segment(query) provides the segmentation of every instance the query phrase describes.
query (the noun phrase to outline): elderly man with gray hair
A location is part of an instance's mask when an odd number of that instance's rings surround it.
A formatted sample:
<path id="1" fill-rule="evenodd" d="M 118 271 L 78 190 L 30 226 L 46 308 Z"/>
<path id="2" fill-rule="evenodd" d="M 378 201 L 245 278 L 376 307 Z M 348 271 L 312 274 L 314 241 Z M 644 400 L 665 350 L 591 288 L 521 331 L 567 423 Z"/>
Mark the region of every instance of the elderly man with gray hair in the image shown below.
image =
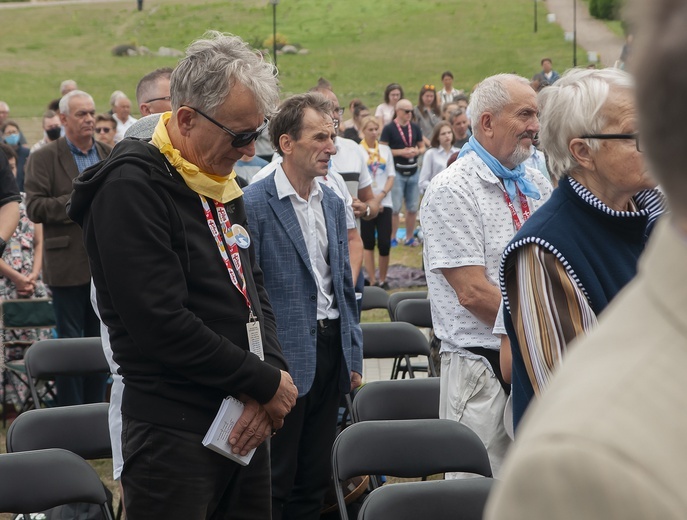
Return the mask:
<path id="1" fill-rule="evenodd" d="M 232 167 L 244 154 L 254 154 L 254 141 L 279 100 L 274 67 L 257 56 L 239 37 L 212 32 L 191 44 L 171 78 L 172 111 L 162 115 L 150 142 L 125 139 L 106 163 L 87 171 L 76 181 L 69 216 L 82 225 L 101 317 L 108 329 L 114 358 L 124 379 L 122 406 L 123 490 L 128 519 L 271 519 L 269 456 L 265 440 L 278 431 L 298 396 L 278 342 L 275 321 L 250 240 L 242 194 Z M 203 446 L 202 440 L 227 395 L 242 401 L 244 409 L 226 441 L 234 455 L 245 455 L 257 448 L 249 465 L 245 467 Z"/>
<path id="2" fill-rule="evenodd" d="M 659 221 L 641 258 L 638 273 L 602 314 L 597 328 L 574 346 L 546 391 L 525 418 L 503 472 L 503 482 L 494 489 L 484 518 L 519 520 L 571 520 L 644 519 L 679 520 L 687 518 L 686 470 L 684 440 L 687 436 L 687 395 L 684 390 L 684 369 L 687 361 L 687 180 L 685 175 L 687 128 L 684 123 L 687 116 L 687 77 L 677 64 L 687 53 L 687 3 L 675 0 L 635 1 L 640 16 L 632 24 L 636 38 L 632 65 L 641 73 L 636 76 L 639 144 L 668 199 L 672 213 Z M 625 145 L 631 148 L 635 144 L 626 140 Z"/>
<path id="3" fill-rule="evenodd" d="M 498 283 L 499 260 L 504 248 L 522 224 L 550 195 L 553 187 L 538 171 L 527 169 L 521 164 L 529 157 L 532 140 L 539 129 L 537 97 L 525 78 L 509 74 L 501 74 L 484 79 L 472 95 L 469 109 L 472 119 L 473 135 L 463 147 L 457 161 L 433 179 L 422 201 L 421 216 L 425 242 L 423 254 L 425 262 L 435 335 L 441 340 L 441 372 L 440 417 L 456 420 L 473 429 L 481 438 L 488 450 L 493 472 L 497 474 L 510 442 L 504 427 L 503 414 L 509 388 L 502 378 L 499 363 L 499 339 L 492 334 L 501 299 Z"/>

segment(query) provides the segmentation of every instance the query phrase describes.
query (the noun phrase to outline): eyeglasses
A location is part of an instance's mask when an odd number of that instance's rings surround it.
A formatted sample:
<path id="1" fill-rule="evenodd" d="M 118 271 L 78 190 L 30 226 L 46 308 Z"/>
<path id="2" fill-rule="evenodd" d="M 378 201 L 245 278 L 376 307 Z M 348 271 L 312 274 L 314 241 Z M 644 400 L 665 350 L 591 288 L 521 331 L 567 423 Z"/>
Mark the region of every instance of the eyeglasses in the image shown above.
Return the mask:
<path id="1" fill-rule="evenodd" d="M 113 130 L 109 127 L 96 127 L 95 130 L 96 133 L 110 133 L 111 130 Z"/>
<path id="2" fill-rule="evenodd" d="M 429 90 L 433 91 L 435 90 L 435 86 L 433 85 L 425 84 L 423 88 L 425 89 L 423 90 Z"/>
<path id="3" fill-rule="evenodd" d="M 588 134 L 580 136 L 580 138 L 590 139 L 613 140 L 634 140 L 635 142 L 637 151 L 642 151 L 640 147 L 639 136 L 638 132 L 631 134 Z"/>
<path id="4" fill-rule="evenodd" d="M 185 107 L 195 111 L 199 114 L 231 136 L 233 139 L 231 145 L 235 148 L 241 148 L 253 142 L 262 132 L 270 121 L 265 117 L 263 121 L 263 124 L 254 131 L 236 133 L 231 130 L 198 109 L 185 105 L 180 106 Z"/>
<path id="5" fill-rule="evenodd" d="M 151 99 L 144 102 L 145 103 L 151 103 L 157 101 L 171 101 L 171 96 L 166 96 L 164 97 L 160 97 Z"/>
<path id="6" fill-rule="evenodd" d="M 413 110 L 411 109 L 398 109 L 401 111 L 407 114 L 409 114 L 413 112 Z"/>

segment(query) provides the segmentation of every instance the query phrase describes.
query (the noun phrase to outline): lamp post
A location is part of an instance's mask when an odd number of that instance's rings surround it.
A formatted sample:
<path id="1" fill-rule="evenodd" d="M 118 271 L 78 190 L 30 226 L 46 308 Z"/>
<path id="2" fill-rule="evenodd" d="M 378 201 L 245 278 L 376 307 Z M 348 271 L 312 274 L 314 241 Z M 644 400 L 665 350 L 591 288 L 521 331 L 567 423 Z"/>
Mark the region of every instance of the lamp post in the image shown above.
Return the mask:
<path id="1" fill-rule="evenodd" d="M 576 25 L 576 1 L 578 0 L 573 0 L 573 67 L 577 67 L 577 59 L 576 38 L 577 34 Z"/>
<path id="2" fill-rule="evenodd" d="M 273 61 L 276 68 L 277 66 L 277 53 L 276 30 L 276 11 L 279 0 L 269 0 L 269 2 L 273 8 Z"/>

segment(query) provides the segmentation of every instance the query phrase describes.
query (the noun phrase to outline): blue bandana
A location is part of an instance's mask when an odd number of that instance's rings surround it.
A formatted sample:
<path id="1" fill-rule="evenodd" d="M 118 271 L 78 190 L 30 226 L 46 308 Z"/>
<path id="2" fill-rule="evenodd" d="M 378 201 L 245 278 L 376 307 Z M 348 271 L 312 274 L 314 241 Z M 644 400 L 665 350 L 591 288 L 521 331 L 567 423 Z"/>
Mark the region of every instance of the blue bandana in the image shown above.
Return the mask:
<path id="1" fill-rule="evenodd" d="M 458 157 L 462 157 L 469 151 L 474 151 L 493 173 L 498 177 L 503 180 L 506 191 L 513 201 L 517 196 L 517 191 L 516 186 L 525 195 L 536 200 L 541 198 L 540 192 L 536 184 L 525 177 L 525 167 L 523 163 L 511 170 L 506 168 L 479 143 L 473 135 L 466 144 L 462 147 Z"/>

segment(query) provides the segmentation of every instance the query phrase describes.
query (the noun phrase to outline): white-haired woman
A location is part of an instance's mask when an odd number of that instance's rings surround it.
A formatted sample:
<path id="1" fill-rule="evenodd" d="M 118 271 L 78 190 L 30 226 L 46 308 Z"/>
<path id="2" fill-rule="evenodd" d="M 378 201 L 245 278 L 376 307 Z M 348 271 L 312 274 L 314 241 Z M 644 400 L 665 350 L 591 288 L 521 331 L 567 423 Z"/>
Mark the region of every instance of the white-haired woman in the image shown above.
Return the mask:
<path id="1" fill-rule="evenodd" d="M 504 317 L 510 340 L 513 360 L 513 402 L 514 422 L 516 426 L 532 397 L 544 390 L 570 342 L 595 326 L 598 314 L 636 273 L 637 263 L 656 218 L 664 209 L 664 197 L 657 191 L 643 159 L 637 127 L 633 80 L 627 73 L 616 69 L 573 69 L 540 93 L 541 142 L 548 155 L 551 172 L 559 178 L 559 185 L 550 198 L 523 226 L 505 250 L 501 266 L 501 286 L 507 311 Z"/>

